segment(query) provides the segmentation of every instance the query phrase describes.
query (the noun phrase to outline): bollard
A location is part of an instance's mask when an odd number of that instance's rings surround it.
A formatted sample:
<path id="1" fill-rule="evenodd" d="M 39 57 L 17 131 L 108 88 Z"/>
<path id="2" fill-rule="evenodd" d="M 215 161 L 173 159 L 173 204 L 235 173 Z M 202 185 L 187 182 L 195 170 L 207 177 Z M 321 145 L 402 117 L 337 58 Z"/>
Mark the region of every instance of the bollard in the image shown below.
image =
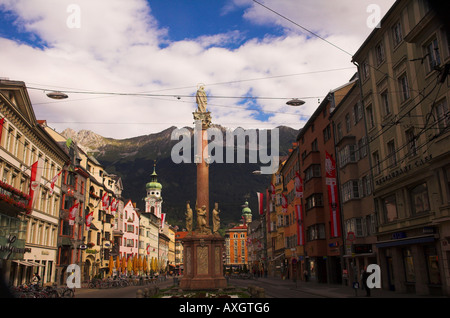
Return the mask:
<path id="1" fill-rule="evenodd" d="M 136 294 L 136 298 L 144 298 L 143 293 L 141 289 L 140 289 L 138 290 L 137 290 Z"/>

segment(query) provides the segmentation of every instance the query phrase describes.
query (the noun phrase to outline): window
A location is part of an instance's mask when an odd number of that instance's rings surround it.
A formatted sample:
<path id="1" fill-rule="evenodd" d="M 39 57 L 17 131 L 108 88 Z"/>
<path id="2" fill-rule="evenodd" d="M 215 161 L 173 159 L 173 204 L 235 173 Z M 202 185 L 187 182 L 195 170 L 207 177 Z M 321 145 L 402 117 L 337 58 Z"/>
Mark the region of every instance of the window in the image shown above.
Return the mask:
<path id="1" fill-rule="evenodd" d="M 402 249 L 403 258 L 405 273 L 405 280 L 408 282 L 415 282 L 415 274 L 413 258 L 411 251 L 412 250 L 408 247 Z"/>
<path id="2" fill-rule="evenodd" d="M 449 112 L 447 103 L 445 99 L 437 104 L 436 103 L 435 110 L 435 114 L 437 125 L 439 132 L 441 132 L 450 125 L 450 114 Z"/>
<path id="3" fill-rule="evenodd" d="M 410 95 L 408 82 L 406 74 L 404 74 L 398 78 L 398 82 L 401 100 L 402 103 L 408 99 L 409 99 Z"/>
<path id="4" fill-rule="evenodd" d="M 321 177 L 320 164 L 312 164 L 304 171 L 305 175 L 305 181 L 307 181 L 314 177 Z"/>
<path id="5" fill-rule="evenodd" d="M 323 224 L 316 224 L 307 228 L 307 237 L 309 241 L 320 239 L 325 239 L 325 225 Z"/>
<path id="6" fill-rule="evenodd" d="M 362 64 L 361 71 L 362 69 L 362 79 L 365 80 L 369 77 L 370 73 L 369 72 L 369 66 L 367 62 L 368 61 L 364 61 Z"/>
<path id="7" fill-rule="evenodd" d="M 311 151 L 318 151 L 318 147 L 317 138 L 311 143 Z"/>
<path id="8" fill-rule="evenodd" d="M 397 164 L 396 153 L 395 145 L 394 140 L 391 140 L 391 141 L 387 143 L 387 147 L 388 159 L 389 167 L 392 167 L 396 165 Z"/>
<path id="9" fill-rule="evenodd" d="M 64 204 L 63 209 L 68 210 L 73 207 L 75 199 L 74 198 L 74 197 L 64 194 L 63 196 L 64 200 Z"/>
<path id="10" fill-rule="evenodd" d="M 69 221 L 67 220 L 62 220 L 61 235 L 64 236 L 72 236 L 72 230 L 73 226 L 69 225 Z"/>
<path id="11" fill-rule="evenodd" d="M 359 156 L 358 151 L 356 145 L 347 145 L 341 149 L 338 154 L 339 166 L 342 167 L 351 162 L 357 162 Z"/>
<path id="12" fill-rule="evenodd" d="M 408 155 L 413 156 L 417 154 L 417 147 L 416 138 L 414 134 L 414 128 L 411 128 L 407 130 L 406 129 L 405 133 L 407 144 Z"/>
<path id="13" fill-rule="evenodd" d="M 410 190 L 411 208 L 412 214 L 417 214 L 422 212 L 426 212 L 430 210 L 430 207 L 428 198 L 427 183 L 423 183 L 415 187 Z"/>
<path id="14" fill-rule="evenodd" d="M 366 196 L 370 195 L 372 192 L 372 190 L 370 176 L 365 176 L 362 178 L 362 182 L 364 194 Z"/>
<path id="15" fill-rule="evenodd" d="M 355 125 L 361 120 L 363 116 L 361 108 L 362 108 L 362 104 L 359 102 L 353 106 L 353 115 L 354 125 Z"/>
<path id="16" fill-rule="evenodd" d="M 317 207 L 323 207 L 323 196 L 321 193 L 317 193 L 310 196 L 306 199 L 306 210 L 308 210 Z"/>
<path id="17" fill-rule="evenodd" d="M 345 119 L 346 128 L 346 132 L 349 133 L 351 129 L 350 115 L 348 114 L 346 114 Z"/>
<path id="18" fill-rule="evenodd" d="M 134 232 L 134 226 L 131 224 L 127 224 L 127 232 L 132 233 Z"/>
<path id="19" fill-rule="evenodd" d="M 441 64 L 441 62 L 438 44 L 437 40 L 436 38 L 431 41 L 425 45 L 424 50 L 424 54 L 426 55 L 427 59 L 427 71 L 430 72 L 434 70 L 435 68 Z"/>
<path id="20" fill-rule="evenodd" d="M 324 143 L 327 142 L 330 138 L 331 140 L 331 130 L 330 125 L 327 125 L 325 129 L 323 131 Z"/>
<path id="21" fill-rule="evenodd" d="M 378 151 L 375 151 L 372 155 L 374 170 L 374 174 L 380 174 L 381 172 L 381 165 Z"/>
<path id="22" fill-rule="evenodd" d="M 336 134 L 337 134 L 336 138 L 336 142 L 339 142 L 342 138 L 343 134 L 342 136 L 342 132 L 341 123 L 338 123 L 336 127 Z"/>
<path id="23" fill-rule="evenodd" d="M 368 137 L 364 136 L 358 141 L 358 146 L 360 158 L 363 158 L 367 156 L 367 138 Z"/>
<path id="24" fill-rule="evenodd" d="M 390 114 L 391 112 L 389 103 L 389 99 L 387 90 L 386 90 L 382 92 L 380 96 L 381 100 L 381 105 L 385 116 Z"/>
<path id="25" fill-rule="evenodd" d="M 402 40 L 403 38 L 401 26 L 400 22 L 397 22 L 392 28 L 392 32 L 394 47 L 398 45 Z"/>
<path id="26" fill-rule="evenodd" d="M 369 129 L 374 127 L 375 126 L 373 110 L 371 105 L 366 108 L 367 120 L 367 124 Z"/>
<path id="27" fill-rule="evenodd" d="M 396 202 L 396 198 L 395 194 L 384 198 L 383 201 L 383 208 L 384 218 L 385 222 L 390 222 L 396 220 L 398 216 L 397 213 Z"/>
<path id="28" fill-rule="evenodd" d="M 357 180 L 351 180 L 343 184 L 342 191 L 342 196 L 343 202 L 345 202 L 352 199 L 356 199 L 360 198 L 359 187 L 359 181 Z"/>
<path id="29" fill-rule="evenodd" d="M 379 65 L 384 62 L 385 58 L 384 46 L 382 42 L 378 43 L 375 48 L 375 53 L 376 57 L 377 65 Z"/>
<path id="30" fill-rule="evenodd" d="M 352 218 L 345 221 L 345 229 L 346 233 L 351 232 L 355 233 L 356 238 L 357 237 L 362 237 L 366 236 L 367 231 L 366 230 L 366 226 L 363 218 Z"/>
<path id="31" fill-rule="evenodd" d="M 428 278 L 430 284 L 439 285 L 441 285 L 441 277 L 439 268 L 439 257 L 435 246 L 425 246 L 424 249 L 426 259 Z"/>

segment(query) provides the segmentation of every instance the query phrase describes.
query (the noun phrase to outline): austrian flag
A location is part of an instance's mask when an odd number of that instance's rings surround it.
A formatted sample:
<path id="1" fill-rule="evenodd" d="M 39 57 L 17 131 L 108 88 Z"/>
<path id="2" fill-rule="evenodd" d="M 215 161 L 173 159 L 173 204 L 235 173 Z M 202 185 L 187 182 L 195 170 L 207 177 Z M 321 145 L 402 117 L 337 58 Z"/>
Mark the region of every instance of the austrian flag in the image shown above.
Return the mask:
<path id="1" fill-rule="evenodd" d="M 89 230 L 93 219 L 93 211 L 90 212 L 90 213 L 86 215 L 86 230 Z"/>
<path id="2" fill-rule="evenodd" d="M 263 193 L 261 193 L 257 192 L 258 201 L 258 205 L 259 215 L 263 215 L 263 210 L 264 204 L 263 197 Z"/>
<path id="3" fill-rule="evenodd" d="M 75 218 L 78 213 L 79 209 L 79 203 L 76 203 L 69 211 L 69 225 L 74 225 L 75 221 Z"/>
<path id="4" fill-rule="evenodd" d="M 106 191 L 103 195 L 102 200 L 102 210 L 107 210 L 109 206 L 109 198 L 107 193 Z"/>
<path id="5" fill-rule="evenodd" d="M 41 158 L 33 164 L 31 168 L 30 188 L 29 195 L 31 196 L 31 200 L 29 202 L 29 208 L 32 209 L 34 208 L 34 205 L 39 194 L 40 182 L 42 174 L 44 161 Z"/>
<path id="6" fill-rule="evenodd" d="M 287 213 L 288 207 L 288 201 L 287 197 L 283 194 L 282 195 L 282 211 L 283 213 Z"/>
<path id="7" fill-rule="evenodd" d="M 56 182 L 61 174 L 62 170 L 54 176 L 51 181 L 50 190 L 50 195 L 52 195 L 54 191 L 54 187 Z"/>

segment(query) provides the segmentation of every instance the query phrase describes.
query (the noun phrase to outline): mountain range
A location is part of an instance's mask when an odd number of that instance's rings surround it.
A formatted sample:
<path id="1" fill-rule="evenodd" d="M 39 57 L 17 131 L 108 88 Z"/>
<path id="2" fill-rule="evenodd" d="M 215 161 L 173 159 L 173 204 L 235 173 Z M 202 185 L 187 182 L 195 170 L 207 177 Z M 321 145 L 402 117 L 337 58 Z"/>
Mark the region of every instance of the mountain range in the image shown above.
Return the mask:
<path id="1" fill-rule="evenodd" d="M 196 163 L 174 163 L 171 157 L 172 148 L 182 139 L 172 140 L 171 136 L 176 127 L 170 127 L 160 132 L 126 139 L 115 139 L 103 137 L 91 131 L 85 130 L 75 131 L 69 128 L 65 129 L 61 134 L 66 138 L 70 138 L 78 144 L 83 150 L 92 155 L 102 164 L 107 172 L 121 176 L 124 188 L 122 195 L 125 200 L 131 199 L 141 211 L 145 209 L 144 199 L 146 195 L 146 183 L 150 182 L 155 163 L 158 181 L 162 186 L 163 210 L 169 223 L 183 228 L 186 201 L 196 202 Z M 262 174 L 256 175 L 251 173 L 269 164 L 250 163 L 248 150 L 251 145 L 246 137 L 245 148 L 246 159 L 244 163 L 210 163 L 209 168 L 209 178 L 210 210 L 218 201 L 222 226 L 226 226 L 231 223 L 238 223 L 241 218 L 242 206 L 247 200 L 254 216 L 257 216 L 257 201 L 256 192 L 264 192 L 269 185 L 269 175 Z M 279 126 L 279 157 L 286 156 L 295 141 L 299 131 L 285 126 Z M 270 144 L 271 131 L 268 132 L 267 154 L 272 154 Z M 225 138 L 228 129 L 220 126 L 214 126 L 220 130 Z M 233 143 L 235 153 L 241 145 L 237 140 Z M 192 128 L 183 128 L 192 137 L 194 132 Z M 194 154 L 193 139 L 191 138 L 191 154 Z M 227 151 L 223 150 L 224 158 Z M 258 136 L 261 131 L 257 130 Z"/>

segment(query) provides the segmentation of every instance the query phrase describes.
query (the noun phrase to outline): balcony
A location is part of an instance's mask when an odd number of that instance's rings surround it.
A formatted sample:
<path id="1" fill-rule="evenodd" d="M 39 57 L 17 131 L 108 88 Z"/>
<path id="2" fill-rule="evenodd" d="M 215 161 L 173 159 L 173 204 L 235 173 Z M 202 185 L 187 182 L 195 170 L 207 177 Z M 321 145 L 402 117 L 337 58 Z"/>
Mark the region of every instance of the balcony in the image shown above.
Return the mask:
<path id="1" fill-rule="evenodd" d="M 16 189 L 10 185 L 0 181 L 0 209 L 3 211 L 12 211 L 16 213 L 16 214 L 20 213 L 24 213 L 28 214 L 31 213 L 31 208 L 28 207 L 31 198 L 28 194 L 24 193 L 17 189 Z"/>

